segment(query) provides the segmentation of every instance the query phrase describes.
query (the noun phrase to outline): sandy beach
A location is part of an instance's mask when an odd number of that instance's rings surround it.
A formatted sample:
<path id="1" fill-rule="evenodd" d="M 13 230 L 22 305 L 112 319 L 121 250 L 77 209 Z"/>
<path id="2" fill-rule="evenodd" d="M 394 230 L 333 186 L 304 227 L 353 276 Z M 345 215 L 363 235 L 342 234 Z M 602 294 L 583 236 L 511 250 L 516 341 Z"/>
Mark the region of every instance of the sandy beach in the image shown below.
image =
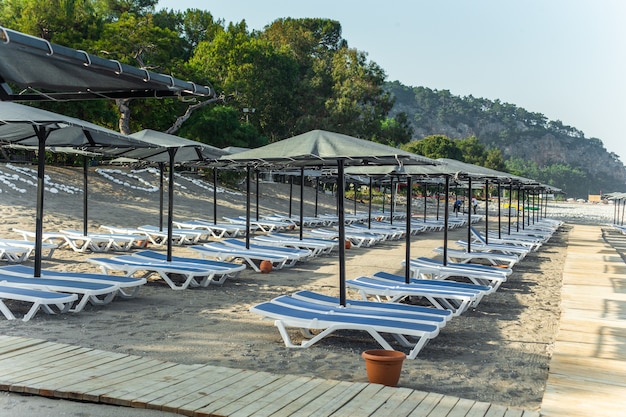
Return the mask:
<path id="1" fill-rule="evenodd" d="M 117 300 L 106 306 L 89 306 L 81 313 L 52 316 L 41 313 L 29 322 L 0 320 L 0 334 L 31 337 L 190 364 L 203 363 L 238 368 L 352 381 L 367 381 L 361 351 L 379 347 L 369 335 L 359 332 L 341 332 L 308 349 L 287 349 L 273 324 L 248 311 L 255 304 L 302 288 L 338 296 L 338 261 L 336 255 L 316 258 L 291 268 L 260 275 L 249 269 L 220 286 L 174 291 L 158 280 L 145 285 L 136 299 Z M 535 410 L 539 409 L 546 381 L 552 346 L 558 329 L 561 277 L 569 230 L 567 223 L 538 252 L 530 254 L 517 266 L 508 281 L 495 293 L 484 299 L 477 307 L 454 319 L 420 353 L 417 359 L 406 361 L 401 375 L 400 386 Z M 132 172 L 126 168 L 119 172 L 107 171 L 108 177 L 90 168 L 88 229 L 95 231 L 102 225 L 133 227 L 145 224 L 158 224 L 159 196 L 153 187 L 158 186 L 158 178 L 152 171 Z M 45 197 L 44 231 L 83 228 L 82 168 L 50 168 L 46 169 L 51 181 Z M 0 176 L 13 178 L 0 183 L 1 213 L 0 237 L 19 238 L 12 228 L 35 230 L 35 187 L 26 181 L 32 173 L 0 164 Z M 405 253 L 404 241 L 384 243 L 371 248 L 353 248 L 347 251 L 347 278 L 381 271 L 402 273 L 401 261 Z M 213 208 L 212 194 L 203 183 L 177 179 L 174 219 L 212 218 Z M 60 249 L 42 267 L 59 270 L 99 272 L 87 259 L 96 255 Z M 290 189 L 288 185 L 261 183 L 260 213 L 287 213 Z M 571 212 L 550 207 L 552 217 L 573 221 L 610 222 L 613 214 L 611 206 L 588 204 L 581 208 L 589 214 L 578 217 L 581 207 Z M 244 214 L 245 195 L 231 191 L 218 193 L 218 217 Z M 432 249 L 443 244 L 443 232 L 430 232 L 414 237 L 411 246 L 412 256 L 434 256 Z M 319 194 L 319 213 L 334 213 L 334 196 Z M 314 191 L 307 187 L 305 191 L 305 215 L 314 215 Z M 450 243 L 467 237 L 467 230 L 453 230 L 448 237 Z M 195 252 L 183 247 L 174 247 L 174 255 L 195 256 Z M 298 214 L 299 189 L 294 187 L 293 213 Z M 366 205 L 358 204 L 356 210 L 367 211 Z M 497 227 L 497 219 L 491 218 L 490 227 Z M 299 332 L 292 332 L 294 340 L 300 340 Z M 357 298 L 357 294 L 349 292 L 349 297 Z"/>

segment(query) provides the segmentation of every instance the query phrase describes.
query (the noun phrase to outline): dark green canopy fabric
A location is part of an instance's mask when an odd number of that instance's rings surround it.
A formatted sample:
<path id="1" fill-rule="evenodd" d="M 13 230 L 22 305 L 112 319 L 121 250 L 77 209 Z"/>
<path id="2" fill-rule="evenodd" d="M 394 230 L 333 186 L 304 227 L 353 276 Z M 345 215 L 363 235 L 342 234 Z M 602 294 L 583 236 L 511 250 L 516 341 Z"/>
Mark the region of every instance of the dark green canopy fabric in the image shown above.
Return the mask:
<path id="1" fill-rule="evenodd" d="M 228 155 L 228 152 L 212 146 L 177 136 L 148 129 L 147 129 L 128 135 L 132 138 L 160 148 L 156 149 L 150 148 L 133 149 L 122 153 L 120 155 L 127 158 L 143 160 L 153 162 L 170 162 L 169 155 L 169 150 L 176 149 L 174 162 L 179 163 L 197 161 L 210 161 L 218 159 L 222 156 Z"/>
<path id="2" fill-rule="evenodd" d="M 314 130 L 261 147 L 223 157 L 220 160 L 240 164 L 307 166 L 318 166 L 337 165 L 337 160 L 342 160 L 346 166 L 351 165 L 387 165 L 420 164 L 437 164 L 433 160 L 382 144 L 337 133 L 321 130 Z"/>
<path id="3" fill-rule="evenodd" d="M 78 119 L 58 114 L 44 110 L 15 103 L 0 101 L 0 146 L 18 146 L 36 148 L 40 145 L 37 130 L 45 131 L 46 137 L 45 143 L 46 147 L 67 147 L 99 153 L 106 153 L 107 149 L 113 152 L 117 149 L 140 148 L 157 148 L 157 145 L 135 139 L 97 125 Z"/>
<path id="4" fill-rule="evenodd" d="M 88 99 L 186 96 L 215 97 L 215 92 L 211 87 L 203 86 L 191 82 L 179 80 L 170 76 L 127 65 L 114 60 L 106 59 L 81 51 L 50 43 L 44 39 L 22 33 L 0 26 L 0 100 L 10 101 L 61 100 L 84 100 Z M 14 94 L 7 83 L 11 83 L 25 89 L 24 93 Z"/>

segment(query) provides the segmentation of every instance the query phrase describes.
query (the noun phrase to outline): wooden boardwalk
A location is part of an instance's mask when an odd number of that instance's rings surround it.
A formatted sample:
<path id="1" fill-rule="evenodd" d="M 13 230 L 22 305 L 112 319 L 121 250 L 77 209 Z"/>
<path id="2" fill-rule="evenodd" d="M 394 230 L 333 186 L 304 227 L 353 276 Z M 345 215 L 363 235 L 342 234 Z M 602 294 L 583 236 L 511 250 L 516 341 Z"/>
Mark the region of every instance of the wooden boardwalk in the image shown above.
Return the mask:
<path id="1" fill-rule="evenodd" d="M 403 388 L 390 388 L 375 384 L 357 383 L 250 371 L 205 365 L 186 365 L 28 338 L 0 336 L 0 390 L 52 397 L 167 411 L 190 416 L 348 416 L 515 417 L 539 417 L 539 412 L 522 410 L 488 403 Z M 575 226 L 570 235 L 563 285 L 562 317 L 541 412 L 542 416 L 622 416 L 626 407 L 626 265 L 616 250 L 602 238 L 602 229 L 597 226 Z"/>
<path id="2" fill-rule="evenodd" d="M 27 338 L 0 336 L 0 390 L 60 398 L 166 411 L 189 416 L 383 416 L 441 416 L 538 417 L 538 413 L 503 406 L 403 388 L 391 388 L 376 384 L 356 383 L 250 371 L 205 365 L 185 365 L 140 357 Z"/>
<path id="3" fill-rule="evenodd" d="M 626 235 L 608 233 L 605 241 L 600 227 L 576 225 L 570 233 L 567 256 L 564 267 L 560 327 L 550 365 L 550 370 L 540 414 L 547 417 L 566 416 L 570 417 L 583 416 L 617 416 L 626 414 L 626 264 L 620 254 L 626 253 Z"/>

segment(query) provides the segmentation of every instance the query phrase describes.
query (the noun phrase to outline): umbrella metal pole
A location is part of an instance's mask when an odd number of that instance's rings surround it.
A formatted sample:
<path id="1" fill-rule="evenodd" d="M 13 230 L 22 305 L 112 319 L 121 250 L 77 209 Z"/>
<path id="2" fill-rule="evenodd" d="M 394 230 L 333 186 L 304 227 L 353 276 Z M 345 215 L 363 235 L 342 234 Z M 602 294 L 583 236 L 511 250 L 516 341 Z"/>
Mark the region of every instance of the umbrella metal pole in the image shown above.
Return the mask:
<path id="1" fill-rule="evenodd" d="M 449 198 L 449 180 L 450 178 L 447 174 L 445 177 L 445 186 L 444 195 L 446 204 L 444 206 L 444 239 L 443 254 L 443 258 L 442 262 L 445 267 L 447 264 L 448 242 L 448 236 L 449 214 L 449 206 L 448 202 Z"/>
<path id="2" fill-rule="evenodd" d="M 488 216 L 489 210 L 488 204 L 489 202 L 489 192 L 488 188 L 489 186 L 489 182 L 487 178 L 485 181 L 485 240 L 488 245 L 489 220 L 489 214 Z"/>
<path id="3" fill-rule="evenodd" d="M 256 183 L 255 193 L 256 205 L 256 220 L 258 223 L 259 219 L 259 197 L 260 193 L 259 186 L 259 170 L 255 170 L 256 178 L 255 177 Z M 290 218 L 291 216 L 291 198 L 290 200 Z"/>
<path id="4" fill-rule="evenodd" d="M 301 167 L 300 174 L 300 202 L 299 215 L 300 219 L 299 230 L 299 234 L 300 240 L 303 240 L 304 217 L 304 197 L 305 199 L 304 192 L 304 167 Z"/>
<path id="5" fill-rule="evenodd" d="M 38 160 L 37 183 L 37 199 L 36 214 L 35 237 L 35 252 L 34 273 L 34 277 L 41 277 L 42 259 L 43 222 L 44 198 L 44 190 L 45 184 L 44 180 L 45 174 L 45 144 L 48 134 L 44 127 L 33 126 L 38 139 Z"/>
<path id="6" fill-rule="evenodd" d="M 427 187 L 426 183 L 424 183 L 423 196 L 423 219 L 425 223 L 427 219 Z"/>
<path id="7" fill-rule="evenodd" d="M 501 233 L 502 229 L 501 220 L 501 185 L 498 181 L 497 191 L 498 189 L 498 200 L 497 198 L 498 204 L 498 238 L 501 239 Z"/>
<path id="8" fill-rule="evenodd" d="M 370 175 L 369 180 L 369 191 L 368 210 L 368 229 L 371 229 L 372 206 L 372 178 Z"/>
<path id="9" fill-rule="evenodd" d="M 405 283 L 408 284 L 410 283 L 410 271 L 411 249 L 411 232 L 410 234 L 411 227 L 412 185 L 412 177 L 407 175 L 407 200 L 406 215 L 405 248 Z"/>
<path id="10" fill-rule="evenodd" d="M 437 220 L 439 220 L 439 210 L 441 195 L 441 188 L 438 183 L 437 186 Z"/>
<path id="11" fill-rule="evenodd" d="M 393 178 L 391 178 L 390 187 L 391 194 L 390 209 L 390 223 L 393 224 L 395 199 L 394 187 Z"/>
<path id="12" fill-rule="evenodd" d="M 467 251 L 471 253 L 471 206 L 470 201 L 472 193 L 472 180 L 470 176 L 468 179 L 468 190 L 467 195 L 468 205 L 467 203 L 468 211 L 468 215 L 467 242 L 468 247 Z"/>
<path id="13" fill-rule="evenodd" d="M 352 183 L 352 185 L 354 193 L 354 203 L 353 201 L 354 207 L 354 214 L 356 217 L 357 213 L 357 188 L 356 183 Z"/>
<path id="14" fill-rule="evenodd" d="M 292 211 L 293 193 L 293 180 L 294 178 L 292 174 L 290 177 L 289 200 L 289 203 L 288 216 L 291 220 L 292 215 Z M 258 217 L 257 220 L 258 222 Z"/>
<path id="15" fill-rule="evenodd" d="M 621 220 L 621 224 L 623 227 L 624 223 L 624 214 L 626 210 L 626 199 L 624 199 L 623 202 L 622 209 Z"/>
<path id="16" fill-rule="evenodd" d="M 519 213 L 520 209 L 520 201 L 521 197 L 520 198 L 520 193 L 524 194 L 523 193 L 520 186 L 518 186 L 517 189 L 517 196 L 516 225 L 516 232 L 519 232 L 519 223 L 520 217 Z M 523 211 L 523 199 L 521 202 L 522 203 L 521 208 Z"/>
<path id="17" fill-rule="evenodd" d="M 251 167 L 247 165 L 246 170 L 246 236 L 245 241 L 246 245 L 246 249 L 250 249 L 250 202 L 251 172 Z"/>
<path id="18" fill-rule="evenodd" d="M 509 185 L 509 196 L 508 223 L 508 235 L 512 234 L 511 233 L 511 216 L 512 202 L 512 198 L 513 186 L 511 182 Z"/>
<path id="19" fill-rule="evenodd" d="M 176 148 L 168 148 L 169 158 L 170 158 L 169 163 L 170 167 L 169 172 L 168 202 L 168 214 L 167 243 L 167 261 L 171 263 L 172 257 L 172 245 L 173 223 L 173 215 L 174 193 L 174 166 L 175 156 L 178 149 Z"/>
<path id="20" fill-rule="evenodd" d="M 159 215 L 159 231 L 163 231 L 163 218 L 164 196 L 164 163 L 160 162 L 159 165 L 159 170 L 160 174 L 159 179 L 159 208 L 160 206 Z"/>
<path id="21" fill-rule="evenodd" d="M 88 186 L 88 158 L 85 154 L 83 157 L 83 184 L 84 188 L 83 199 L 83 235 L 87 237 L 88 229 Z"/>
<path id="22" fill-rule="evenodd" d="M 316 189 L 315 198 L 315 218 L 319 217 L 318 216 L 318 204 L 319 186 L 319 177 L 317 177 L 316 180 L 316 184 L 315 191 Z"/>
<path id="23" fill-rule="evenodd" d="M 346 279 L 345 256 L 345 223 L 344 200 L 344 160 L 340 159 L 338 161 L 337 202 L 339 222 L 338 227 L 339 249 L 339 265 L 340 305 L 345 307 L 346 303 L 346 288 L 345 283 Z"/>
<path id="24" fill-rule="evenodd" d="M 217 168 L 213 168 L 213 217 L 214 225 L 218 224 L 217 223 Z"/>

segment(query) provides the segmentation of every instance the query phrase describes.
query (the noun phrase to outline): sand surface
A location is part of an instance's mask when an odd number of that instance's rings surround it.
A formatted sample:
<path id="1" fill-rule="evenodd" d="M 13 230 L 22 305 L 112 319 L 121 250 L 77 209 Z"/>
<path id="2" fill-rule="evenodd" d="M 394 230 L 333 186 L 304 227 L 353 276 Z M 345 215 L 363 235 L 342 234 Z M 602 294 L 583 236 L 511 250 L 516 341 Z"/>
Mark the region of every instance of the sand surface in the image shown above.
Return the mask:
<path id="1" fill-rule="evenodd" d="M 31 337 L 189 364 L 202 363 L 238 368 L 352 381 L 368 381 L 360 352 L 379 347 L 369 335 L 359 332 L 340 332 L 307 349 L 287 349 L 273 323 L 249 312 L 249 308 L 257 303 L 304 288 L 338 296 L 338 260 L 336 254 L 317 258 L 288 269 L 261 274 L 248 270 L 221 286 L 174 291 L 158 280 L 145 285 L 136 299 L 115 301 L 107 306 L 88 306 L 82 313 L 51 316 L 41 313 L 29 322 L 0 320 L 0 334 Z M 485 298 L 478 307 L 454 319 L 422 350 L 417 359 L 405 361 L 400 381 L 400 386 L 529 409 L 538 409 L 543 395 L 553 343 L 558 329 L 561 278 L 569 228 L 566 224 L 537 252 L 531 254 L 517 266 L 509 279 L 496 293 Z M 124 168 L 122 172 L 107 171 L 107 178 L 90 167 L 88 195 L 88 225 L 91 232 L 103 225 L 133 227 L 145 224 L 159 224 L 159 209 L 158 176 L 150 171 L 134 172 Z M 44 230 L 50 232 L 64 228 L 83 229 L 82 168 L 47 168 L 50 184 L 45 196 Z M 11 228 L 35 230 L 35 188 L 31 171 L 0 164 L 0 212 L 2 219 L 0 236 L 18 238 Z M 347 251 L 347 278 L 381 271 L 402 273 L 401 261 L 405 255 L 404 241 L 384 243 L 371 248 L 353 248 Z M 178 220 L 198 218 L 212 219 L 213 203 L 210 184 L 177 179 L 174 216 Z M 259 201 L 261 214 L 276 212 L 287 214 L 289 207 L 290 185 L 261 183 Z M 42 267 L 60 270 L 100 272 L 85 259 L 97 255 L 60 249 Z M 245 194 L 230 191 L 218 193 L 218 217 L 245 214 Z M 432 249 L 443 244 L 443 232 L 432 232 L 413 237 L 411 249 L 412 256 L 434 256 Z M 612 208 L 587 205 L 590 215 L 576 218 L 607 223 L 612 215 Z M 319 213 L 334 213 L 334 197 L 319 193 Z M 305 187 L 305 215 L 314 215 L 314 190 Z M 449 232 L 449 243 L 468 238 L 466 229 Z M 298 214 L 299 186 L 293 186 L 293 214 Z M 183 247 L 174 247 L 174 255 L 192 256 L 195 252 Z M 302 340 L 298 331 L 291 334 L 295 341 Z M 497 227 L 497 220 L 492 216 L 489 227 Z M 353 210 L 353 202 L 346 202 L 346 210 Z M 359 203 L 356 210 L 365 211 L 367 206 Z M 416 211 L 421 212 L 422 203 L 416 202 Z M 565 210 L 551 213 L 556 217 Z"/>

